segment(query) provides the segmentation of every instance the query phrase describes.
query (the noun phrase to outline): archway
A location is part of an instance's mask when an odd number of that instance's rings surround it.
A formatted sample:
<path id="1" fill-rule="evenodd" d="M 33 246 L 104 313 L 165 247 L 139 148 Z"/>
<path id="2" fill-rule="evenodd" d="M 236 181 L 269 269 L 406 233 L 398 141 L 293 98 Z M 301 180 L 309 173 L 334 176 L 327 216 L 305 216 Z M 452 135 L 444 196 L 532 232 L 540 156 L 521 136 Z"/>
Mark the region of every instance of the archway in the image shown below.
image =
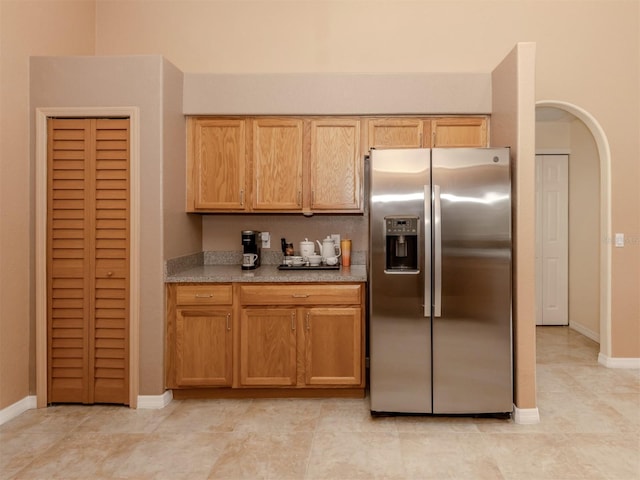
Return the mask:
<path id="1" fill-rule="evenodd" d="M 611 158 L 608 140 L 604 131 L 595 118 L 585 110 L 573 104 L 567 102 L 551 100 L 536 101 L 536 108 L 548 107 L 566 111 L 582 121 L 590 131 L 595 141 L 600 161 L 600 293 L 600 351 L 598 361 L 607 366 L 611 353 L 611 253 L 610 244 L 611 220 Z"/>

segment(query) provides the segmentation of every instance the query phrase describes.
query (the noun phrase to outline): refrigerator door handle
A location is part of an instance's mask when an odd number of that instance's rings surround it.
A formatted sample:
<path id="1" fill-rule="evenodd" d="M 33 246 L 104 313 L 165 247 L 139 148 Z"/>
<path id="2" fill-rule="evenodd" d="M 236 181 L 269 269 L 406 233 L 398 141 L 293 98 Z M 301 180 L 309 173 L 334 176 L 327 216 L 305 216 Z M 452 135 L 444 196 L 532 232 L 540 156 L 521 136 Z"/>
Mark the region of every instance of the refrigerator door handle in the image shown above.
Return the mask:
<path id="1" fill-rule="evenodd" d="M 432 201 L 431 196 L 431 190 L 429 185 L 424 185 L 424 223 L 423 227 L 424 249 L 424 263 L 423 267 L 424 277 L 423 283 L 424 287 L 424 302 L 423 307 L 424 313 L 424 317 L 431 317 L 431 279 L 430 275 L 431 269 L 431 230 L 430 226 L 431 212 L 431 205 Z"/>
<path id="2" fill-rule="evenodd" d="M 433 243 L 434 253 L 434 267 L 433 271 L 434 279 L 434 317 L 441 317 L 442 283 L 442 251 L 441 210 L 440 187 L 434 184 L 433 188 L 434 200 L 433 198 L 434 212 L 433 224 L 434 226 L 434 239 Z"/>

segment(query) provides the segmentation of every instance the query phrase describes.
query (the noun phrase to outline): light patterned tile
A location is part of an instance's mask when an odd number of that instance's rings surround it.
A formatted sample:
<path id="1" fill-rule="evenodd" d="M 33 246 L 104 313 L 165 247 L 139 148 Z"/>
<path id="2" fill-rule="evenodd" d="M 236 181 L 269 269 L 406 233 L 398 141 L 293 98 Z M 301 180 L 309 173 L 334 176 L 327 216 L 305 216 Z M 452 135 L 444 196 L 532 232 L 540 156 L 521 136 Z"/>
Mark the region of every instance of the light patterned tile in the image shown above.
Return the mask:
<path id="1" fill-rule="evenodd" d="M 90 433 L 72 433 L 58 441 L 47 450 L 39 455 L 27 466 L 19 472 L 16 477 L 23 480 L 38 479 L 84 479 L 104 477 L 101 467 L 103 461 L 113 452 L 129 442 L 121 436 L 113 435 L 105 435 Z"/>
<path id="2" fill-rule="evenodd" d="M 585 434 L 571 435 L 568 439 L 568 444 L 582 465 L 587 465 L 601 473 L 602 478 L 617 480 L 636 479 L 640 478 L 640 437 L 637 433 L 628 435 L 594 434 Z"/>
<path id="3" fill-rule="evenodd" d="M 396 417 L 372 417 L 368 401 L 359 400 L 348 400 L 324 402 L 321 409 L 320 416 L 317 426 L 317 431 L 330 432 L 395 432 Z"/>
<path id="4" fill-rule="evenodd" d="M 316 399 L 258 399 L 252 400 L 249 407 L 238 419 L 234 431 L 270 432 L 283 432 L 302 431 L 313 432 L 318 424 L 323 401 Z"/>
<path id="5" fill-rule="evenodd" d="M 225 434 L 205 433 L 153 433 L 151 434 L 137 434 L 119 435 L 122 441 L 118 448 L 113 449 L 101 463 L 100 474 L 117 478 L 140 479 L 195 480 L 208 478 L 210 471 L 229 441 L 229 436 Z"/>
<path id="6" fill-rule="evenodd" d="M 209 478 L 218 480 L 255 479 L 300 479 L 304 478 L 311 447 L 313 433 L 309 432 L 238 432 L 224 435 L 229 438 L 225 449 L 219 456 L 211 470 Z"/>
<path id="7" fill-rule="evenodd" d="M 207 432 L 233 432 L 239 420 L 245 414 L 252 404 L 251 400 L 221 399 L 211 399 L 207 400 L 184 400 L 175 408 L 173 412 L 162 420 L 153 433 L 184 433 Z"/>
<path id="8" fill-rule="evenodd" d="M 0 478 L 10 478 L 33 462 L 39 456 L 46 453 L 50 448 L 54 446 L 64 438 L 66 432 L 63 431 L 59 432 L 16 433 L 0 433 Z"/>
<path id="9" fill-rule="evenodd" d="M 402 461 L 399 437 L 393 433 L 363 432 L 316 432 L 314 436 L 308 468 L 305 478 L 322 480 L 333 479 L 407 479 L 407 474 Z"/>
<path id="10" fill-rule="evenodd" d="M 552 479 L 563 480 L 584 480 L 597 479 L 602 480 L 602 473 L 592 466 L 581 462 L 581 459 L 571 447 L 571 436 L 545 433 L 541 434 L 536 434 L 527 435 L 511 434 L 484 434 L 486 443 L 490 446 L 489 450 L 496 462 L 503 477 L 510 480 Z"/>
<path id="11" fill-rule="evenodd" d="M 457 433 L 432 433 L 428 434 L 408 433 L 400 433 L 400 441 L 403 464 L 408 478 L 417 479 L 500 480 L 504 478 L 499 470 L 497 462 L 491 454 L 483 436 L 479 434 Z"/>

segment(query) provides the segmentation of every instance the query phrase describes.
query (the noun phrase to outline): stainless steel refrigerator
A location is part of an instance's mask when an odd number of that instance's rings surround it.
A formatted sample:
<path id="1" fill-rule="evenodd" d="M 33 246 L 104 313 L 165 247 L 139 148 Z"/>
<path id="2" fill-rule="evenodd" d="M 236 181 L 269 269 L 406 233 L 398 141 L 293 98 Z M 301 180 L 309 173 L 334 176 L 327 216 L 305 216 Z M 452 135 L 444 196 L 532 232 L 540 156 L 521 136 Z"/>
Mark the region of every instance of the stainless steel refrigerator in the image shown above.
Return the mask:
<path id="1" fill-rule="evenodd" d="M 370 347 L 370 389 L 372 414 L 400 413 L 412 414 L 506 414 L 512 411 L 511 242 L 511 193 L 509 148 L 435 148 L 372 150 L 370 156 L 370 236 L 369 257 Z"/>

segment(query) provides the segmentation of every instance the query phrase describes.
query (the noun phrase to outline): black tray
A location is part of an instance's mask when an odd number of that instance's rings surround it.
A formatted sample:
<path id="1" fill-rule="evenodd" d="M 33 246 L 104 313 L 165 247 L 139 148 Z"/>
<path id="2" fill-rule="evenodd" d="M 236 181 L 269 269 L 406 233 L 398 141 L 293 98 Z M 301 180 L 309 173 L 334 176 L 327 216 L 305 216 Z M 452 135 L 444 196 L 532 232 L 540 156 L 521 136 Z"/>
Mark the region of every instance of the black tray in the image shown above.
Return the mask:
<path id="1" fill-rule="evenodd" d="M 278 270 L 288 270 L 292 271 L 297 270 L 307 270 L 305 271 L 314 270 L 340 270 L 340 264 L 331 266 L 327 265 L 322 265 L 312 266 L 302 265 L 298 266 L 282 264 L 278 266 Z"/>

